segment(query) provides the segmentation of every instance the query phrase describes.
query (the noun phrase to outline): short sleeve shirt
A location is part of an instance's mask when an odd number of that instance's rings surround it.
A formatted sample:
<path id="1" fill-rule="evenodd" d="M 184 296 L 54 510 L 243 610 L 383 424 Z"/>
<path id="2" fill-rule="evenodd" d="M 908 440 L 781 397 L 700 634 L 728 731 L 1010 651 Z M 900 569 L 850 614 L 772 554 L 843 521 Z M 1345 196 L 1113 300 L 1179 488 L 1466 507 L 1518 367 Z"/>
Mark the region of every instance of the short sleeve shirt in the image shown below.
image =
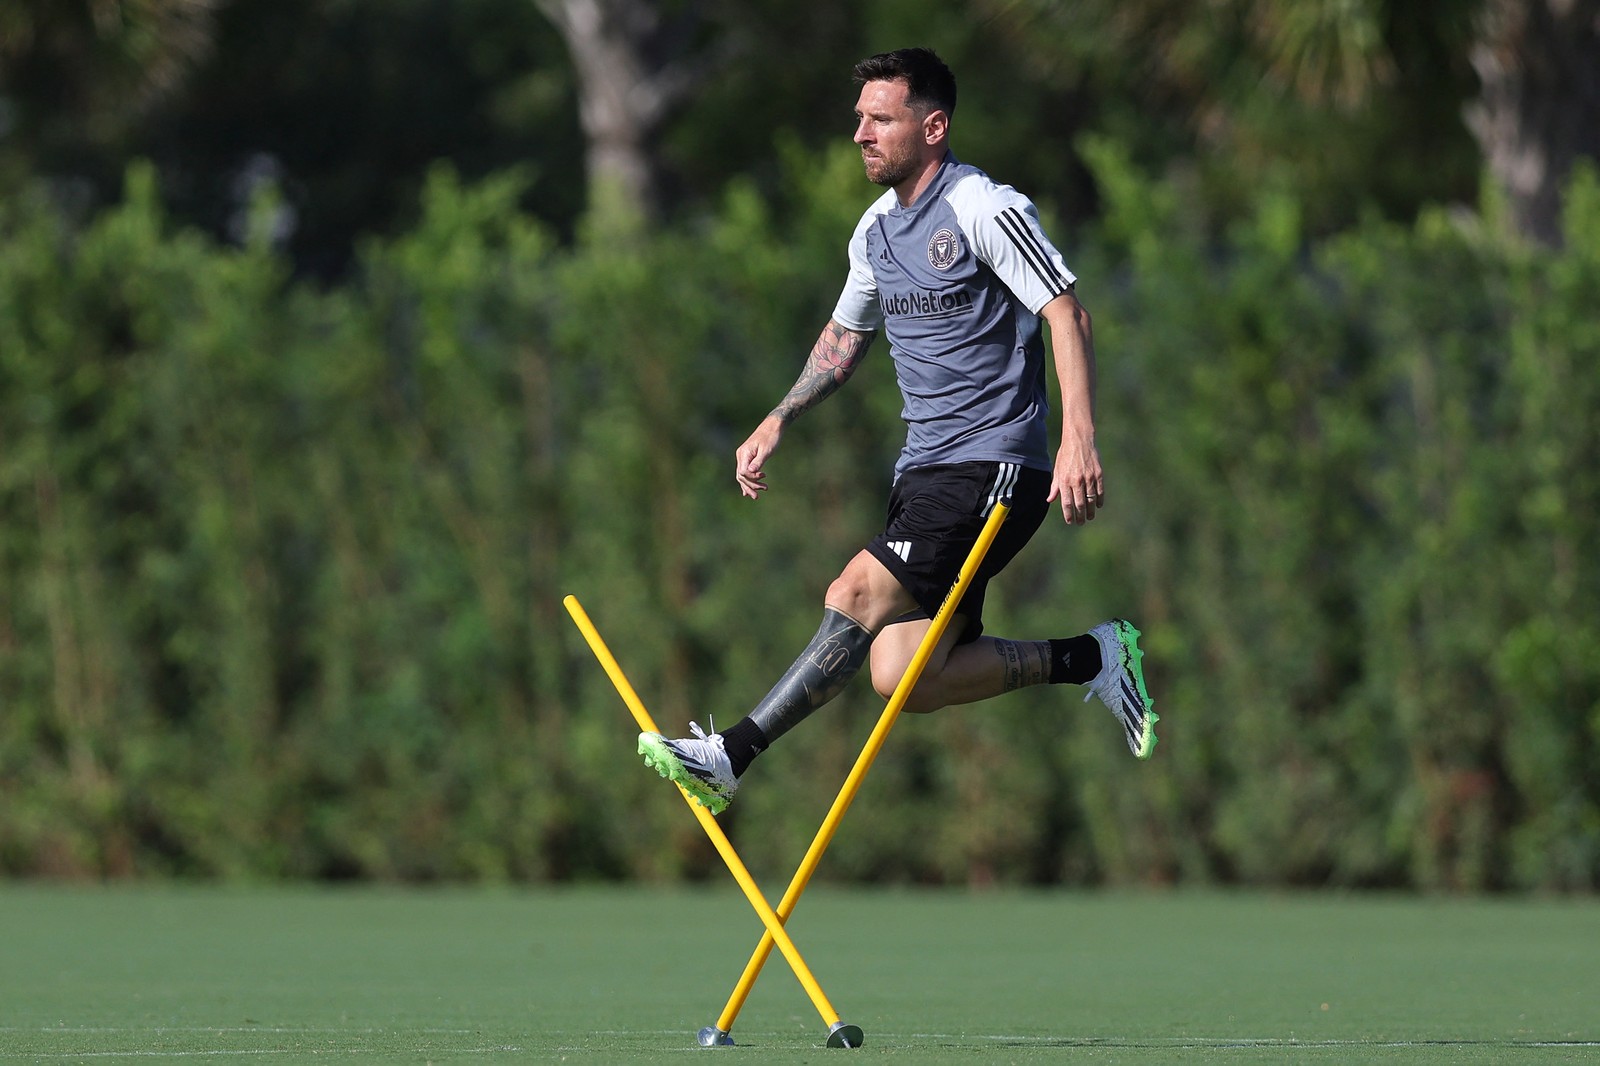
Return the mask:
<path id="1" fill-rule="evenodd" d="M 1043 232 L 1034 206 L 1028 198 L 948 154 L 929 186 L 910 207 L 902 207 L 891 189 L 867 209 L 849 241 L 849 275 L 832 317 L 839 325 L 861 332 L 885 329 L 904 403 L 908 439 L 896 464 L 896 476 L 915 467 L 967 461 L 1000 461 L 1049 470 L 1046 381 L 1039 311 L 1054 298 L 1070 290 L 1076 279 Z"/>

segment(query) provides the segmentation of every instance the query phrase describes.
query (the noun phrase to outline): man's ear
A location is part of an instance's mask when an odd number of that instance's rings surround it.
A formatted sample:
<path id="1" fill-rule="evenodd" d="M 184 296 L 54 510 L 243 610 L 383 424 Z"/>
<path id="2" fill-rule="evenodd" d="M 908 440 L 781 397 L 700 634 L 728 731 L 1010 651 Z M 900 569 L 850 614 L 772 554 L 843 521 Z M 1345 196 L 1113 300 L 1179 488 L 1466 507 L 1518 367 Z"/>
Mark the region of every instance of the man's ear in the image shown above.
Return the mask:
<path id="1" fill-rule="evenodd" d="M 923 119 L 923 130 L 926 143 L 932 145 L 945 138 L 948 134 L 949 120 L 948 114 L 943 109 L 934 109 Z"/>

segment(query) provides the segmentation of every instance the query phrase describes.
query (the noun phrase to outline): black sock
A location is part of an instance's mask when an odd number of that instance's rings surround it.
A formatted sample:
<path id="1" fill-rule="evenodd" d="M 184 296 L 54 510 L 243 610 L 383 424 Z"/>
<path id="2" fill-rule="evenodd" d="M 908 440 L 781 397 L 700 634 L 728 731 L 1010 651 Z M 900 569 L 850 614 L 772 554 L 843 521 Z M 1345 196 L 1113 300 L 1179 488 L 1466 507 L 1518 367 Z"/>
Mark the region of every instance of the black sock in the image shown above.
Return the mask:
<path id="1" fill-rule="evenodd" d="M 1102 659 L 1098 640 L 1089 633 L 1076 637 L 1050 640 L 1050 684 L 1088 684 L 1098 675 L 1102 667 Z"/>
<path id="2" fill-rule="evenodd" d="M 748 716 L 721 733 L 725 751 L 729 758 L 735 778 L 741 776 L 754 758 L 768 747 L 768 739 L 757 724 Z"/>

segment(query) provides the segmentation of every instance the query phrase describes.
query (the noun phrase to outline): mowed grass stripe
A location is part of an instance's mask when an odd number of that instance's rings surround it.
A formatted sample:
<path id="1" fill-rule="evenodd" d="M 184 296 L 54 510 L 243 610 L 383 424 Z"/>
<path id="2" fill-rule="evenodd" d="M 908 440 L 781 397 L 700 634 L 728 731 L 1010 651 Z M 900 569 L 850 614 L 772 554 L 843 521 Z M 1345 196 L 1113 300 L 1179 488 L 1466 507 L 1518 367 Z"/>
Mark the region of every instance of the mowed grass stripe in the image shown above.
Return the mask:
<path id="1" fill-rule="evenodd" d="M 268 1056 L 271 1060 L 679 1062 L 683 1054 L 755 1055 L 765 1062 L 815 1062 L 818 1055 L 902 1056 L 920 1062 L 1126 1062 L 1593 1061 L 1600 1052 L 1600 905 L 1590 901 L 1441 900 L 1321 895 L 859 891 L 815 886 L 800 903 L 789 930 L 836 1008 L 866 1032 L 866 1049 L 824 1052 L 822 1022 L 780 956 L 774 954 L 733 1029 L 740 1048 L 711 1052 L 695 1046 L 694 1032 L 716 1019 L 762 929 L 745 901 L 731 889 L 606 888 L 550 890 L 255 889 L 14 885 L 0 888 L 0 1061 Z"/>

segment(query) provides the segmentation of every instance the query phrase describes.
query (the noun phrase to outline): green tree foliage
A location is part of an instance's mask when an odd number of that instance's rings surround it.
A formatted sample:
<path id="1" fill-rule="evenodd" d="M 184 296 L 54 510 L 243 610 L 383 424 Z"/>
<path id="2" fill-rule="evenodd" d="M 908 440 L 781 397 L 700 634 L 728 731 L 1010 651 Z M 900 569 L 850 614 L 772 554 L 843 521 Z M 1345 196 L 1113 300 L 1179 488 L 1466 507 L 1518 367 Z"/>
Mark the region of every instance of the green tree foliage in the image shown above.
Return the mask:
<path id="1" fill-rule="evenodd" d="M 100 0 L 0 0 L 0 196 L 10 195 L 39 177 L 51 180 L 63 201 L 88 210 L 116 200 L 128 158 L 147 158 L 158 168 L 163 203 L 175 218 L 226 240 L 238 239 L 255 186 L 276 183 L 283 201 L 277 236 L 292 253 L 296 273 L 333 279 L 350 269 L 362 236 L 409 230 L 429 167 L 442 159 L 473 179 L 516 164 L 528 168 L 522 206 L 567 236 L 583 206 L 582 147 L 570 78 L 559 39 L 528 0 L 291 0 L 268 4 L 183 0 L 107 3 Z"/>
<path id="2" fill-rule="evenodd" d="M 87 145 L 118 147 L 126 133 L 157 101 L 179 89 L 189 71 L 209 54 L 213 41 L 215 12 L 220 0 L 147 0 L 134 4 L 110 4 L 81 0 L 9 0 L 0 7 L 0 98 L 10 97 L 17 113 L 7 115 L 9 130 L 32 151 L 44 154 L 79 151 Z"/>
<path id="3" fill-rule="evenodd" d="M 1088 0 L 1070 5 L 1051 0 L 985 0 L 1010 61 L 1048 84 L 1074 84 L 1090 113 L 1082 129 L 1127 145 L 1142 166 L 1178 176 L 1187 186 L 1191 208 L 1223 225 L 1252 212 L 1251 190 L 1265 183 L 1287 183 L 1300 203 L 1306 232 L 1322 236 L 1346 227 L 1372 207 L 1408 221 L 1423 203 L 1474 199 L 1481 157 L 1463 120 L 1463 110 L 1477 88 L 1467 59 L 1483 0 L 1293 0 L 1224 0 L 1203 4 L 1150 0 Z"/>
<path id="4" fill-rule="evenodd" d="M 41 196 L 0 206 L 0 795 L 0 871 L 62 875 L 540 880 L 717 876 L 717 862 L 669 789 L 635 763 L 629 718 L 559 607 L 576 592 L 663 725 L 739 717 L 812 633 L 824 585 L 876 525 L 896 447 L 898 400 L 885 352 L 874 352 L 850 386 L 796 426 L 772 465 L 773 491 L 753 504 L 732 488 L 732 449 L 790 384 L 843 276 L 843 241 L 866 197 L 852 153 L 785 150 L 781 196 L 738 181 L 704 222 L 664 230 L 624 255 L 600 242 L 564 248 L 520 207 L 528 181 L 514 172 L 467 185 L 447 168 L 428 177 L 414 230 L 364 245 L 352 280 L 327 290 L 300 283 L 274 235 L 280 200 L 259 192 L 238 245 L 220 245 L 166 216 L 150 167 L 132 168 L 121 203 L 79 225 Z M 1164 732 L 1153 763 L 1131 764 L 1103 710 L 1057 688 L 900 723 L 824 866 L 825 876 L 914 882 L 1225 883 L 1591 890 L 1600 884 L 1600 585 L 1593 294 L 1600 280 L 1600 183 L 1586 171 L 1570 187 L 1564 251 L 1510 244 L 1497 227 L 1439 213 L 1313 240 L 1293 195 L 1267 186 L 1221 243 L 1197 231 L 1178 183 L 1146 179 L 1112 141 L 1084 144 L 1105 200 L 1104 224 L 1067 248 L 1097 326 L 1110 509 L 1083 531 L 1049 523 L 994 591 L 992 630 L 1057 636 L 1124 612 L 1142 624 Z M 863 682 L 764 758 L 726 822 L 757 871 L 792 869 L 881 707 Z"/>
<path id="5" fill-rule="evenodd" d="M 850 63 L 872 52 L 918 43 L 937 47 L 959 74 L 963 93 L 955 128 L 961 156 L 1055 207 L 1072 226 L 1095 218 L 1099 192 L 1075 146 L 1085 132 L 1126 143 L 1143 169 L 1183 176 L 1193 209 L 1221 225 L 1250 213 L 1250 188 L 1286 180 L 1301 203 L 1308 234 L 1335 233 L 1376 203 L 1389 217 L 1409 221 L 1425 203 L 1474 200 L 1482 157 L 1461 115 L 1479 85 L 1468 59 L 1481 0 L 1230 1 L 1204 4 L 1094 0 L 896 0 L 798 5 L 782 0 L 646 0 L 598 8 L 657 16 L 667 33 L 637 39 L 643 71 L 630 85 L 620 63 L 598 63 L 603 80 L 649 119 L 636 125 L 669 221 L 713 213 L 731 181 L 755 180 L 770 197 L 784 180 L 774 142 L 795 136 L 814 151 L 844 142 L 852 129 Z M 364 234 L 394 237 L 410 228 L 428 168 L 443 159 L 472 181 L 514 163 L 529 168 L 522 206 L 569 242 L 588 204 L 579 78 L 560 35 L 534 0 L 296 0 L 256 3 L 0 0 L 0 196 L 43 174 L 73 203 L 95 208 L 114 201 L 129 157 L 152 159 L 173 218 L 232 240 L 256 182 L 276 180 L 286 204 L 281 229 L 299 275 L 342 279 Z M 1502 58 L 1512 98 L 1521 55 L 1533 69 L 1590 70 L 1584 55 L 1548 57 L 1549 41 L 1537 35 Z M 1552 115 L 1586 128 L 1560 80 L 1536 84 Z M 1534 148 L 1556 134 L 1583 148 L 1561 125 L 1526 136 Z M 1501 137 L 1520 131 L 1512 114 Z"/>

